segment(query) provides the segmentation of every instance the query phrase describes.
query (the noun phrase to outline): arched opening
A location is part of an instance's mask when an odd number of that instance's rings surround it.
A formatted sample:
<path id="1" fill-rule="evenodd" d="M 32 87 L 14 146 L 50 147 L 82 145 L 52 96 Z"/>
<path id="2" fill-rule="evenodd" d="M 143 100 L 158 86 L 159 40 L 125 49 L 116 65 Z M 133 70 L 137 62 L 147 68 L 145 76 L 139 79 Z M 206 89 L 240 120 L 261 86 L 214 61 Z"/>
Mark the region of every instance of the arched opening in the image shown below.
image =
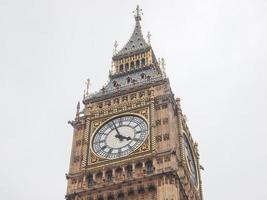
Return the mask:
<path id="1" fill-rule="evenodd" d="M 93 175 L 91 174 L 90 173 L 87 177 L 88 185 L 91 186 L 94 184 Z"/>
<path id="2" fill-rule="evenodd" d="M 111 182 L 113 177 L 112 175 L 112 171 L 110 170 L 109 169 L 106 173 L 106 178 L 108 182 Z"/>
<path id="3" fill-rule="evenodd" d="M 102 181 L 103 173 L 102 172 L 98 172 L 96 175 L 96 180 L 98 183 Z"/>
<path id="4" fill-rule="evenodd" d="M 133 170 L 132 165 L 129 165 L 126 167 L 127 175 L 128 178 L 132 177 L 133 173 Z"/>
<path id="5" fill-rule="evenodd" d="M 120 103 L 120 99 L 119 98 L 115 98 L 114 100 L 114 104 L 119 104 Z"/>
<path id="6" fill-rule="evenodd" d="M 153 162 L 150 160 L 145 163 L 147 173 L 149 174 L 153 173 L 154 169 L 153 166 Z"/>
<path id="7" fill-rule="evenodd" d="M 136 62 L 136 67 L 139 68 L 140 66 L 140 61 L 138 59 Z"/>
<path id="8" fill-rule="evenodd" d="M 122 176 L 122 169 L 123 168 L 119 167 L 115 170 L 116 178 L 120 179 Z"/>
<path id="9" fill-rule="evenodd" d="M 128 101 L 128 96 L 123 96 L 122 98 L 122 102 L 127 101 Z"/>
<path id="10" fill-rule="evenodd" d="M 123 64 L 121 64 L 119 68 L 119 71 L 122 72 L 123 72 Z"/>
<path id="11" fill-rule="evenodd" d="M 125 71 L 127 72 L 129 69 L 129 64 L 127 62 L 125 65 Z"/>
<path id="12" fill-rule="evenodd" d="M 136 169 L 141 169 L 142 167 L 142 163 L 140 162 L 138 162 L 135 166 Z"/>
<path id="13" fill-rule="evenodd" d="M 142 174 L 142 164 L 143 163 L 139 162 L 135 165 L 135 171 L 137 176 L 143 175 Z"/>
<path id="14" fill-rule="evenodd" d="M 134 63 L 133 60 L 130 64 L 130 69 L 134 69 Z"/>
<path id="15" fill-rule="evenodd" d="M 144 57 L 141 61 L 141 65 L 144 66 L 145 66 L 145 59 Z"/>

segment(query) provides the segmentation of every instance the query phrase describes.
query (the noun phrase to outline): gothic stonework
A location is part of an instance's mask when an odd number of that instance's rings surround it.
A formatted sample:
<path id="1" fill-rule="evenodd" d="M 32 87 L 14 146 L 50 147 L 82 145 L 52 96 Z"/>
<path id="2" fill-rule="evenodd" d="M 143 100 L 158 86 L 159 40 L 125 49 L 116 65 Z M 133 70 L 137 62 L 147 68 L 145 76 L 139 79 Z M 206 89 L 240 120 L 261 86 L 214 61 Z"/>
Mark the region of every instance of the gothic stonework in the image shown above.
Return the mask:
<path id="1" fill-rule="evenodd" d="M 150 43 L 150 33 L 147 43 L 144 38 L 141 29 L 141 12 L 138 6 L 135 15 L 135 27 L 132 35 L 126 45 L 118 52 L 116 42 L 112 64 L 112 68 L 109 75 L 109 82 L 98 92 L 90 94 L 87 89 L 83 101 L 84 108 L 81 112 L 79 103 L 77 109 L 75 120 L 69 122 L 74 128 L 72 148 L 69 172 L 66 176 L 68 182 L 66 200 L 113 200 L 117 199 L 132 200 L 203 200 L 202 191 L 198 148 L 198 144 L 194 142 L 181 109 L 179 97 L 175 99 L 170 87 L 169 79 L 165 75 L 163 59 L 157 60 Z"/>

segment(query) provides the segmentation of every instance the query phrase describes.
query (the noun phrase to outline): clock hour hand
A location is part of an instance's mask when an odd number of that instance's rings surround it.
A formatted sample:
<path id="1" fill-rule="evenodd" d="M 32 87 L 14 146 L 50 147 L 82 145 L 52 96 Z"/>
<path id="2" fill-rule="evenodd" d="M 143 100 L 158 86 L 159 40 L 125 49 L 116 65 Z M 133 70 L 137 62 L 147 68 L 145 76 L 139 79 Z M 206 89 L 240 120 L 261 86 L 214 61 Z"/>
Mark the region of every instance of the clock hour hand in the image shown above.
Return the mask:
<path id="1" fill-rule="evenodd" d="M 121 137 L 122 139 L 131 140 L 132 138 L 128 136 L 128 137 L 121 135 Z"/>
<path id="2" fill-rule="evenodd" d="M 121 135 L 117 135 L 119 134 L 115 135 L 115 137 L 119 139 L 121 141 L 123 141 L 123 136 Z"/>

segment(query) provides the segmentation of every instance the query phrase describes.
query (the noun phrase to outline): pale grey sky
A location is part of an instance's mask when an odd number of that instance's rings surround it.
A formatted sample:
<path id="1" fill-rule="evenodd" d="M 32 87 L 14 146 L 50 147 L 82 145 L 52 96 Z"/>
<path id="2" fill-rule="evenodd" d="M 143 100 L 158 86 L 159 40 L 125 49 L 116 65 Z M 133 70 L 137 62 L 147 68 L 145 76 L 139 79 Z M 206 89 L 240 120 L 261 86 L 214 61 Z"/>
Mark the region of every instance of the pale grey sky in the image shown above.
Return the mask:
<path id="1" fill-rule="evenodd" d="M 144 13 L 142 24 L 144 34 L 150 31 L 152 35 L 152 43 L 156 56 L 165 58 L 167 71 L 175 96 L 181 98 L 183 111 L 187 116 L 190 129 L 195 140 L 199 142 L 201 164 L 206 168 L 202 175 L 205 200 L 267 199 L 266 181 L 267 157 L 266 144 L 267 134 L 266 129 L 267 103 L 267 0 L 167 0 L 163 1 L 147 0 L 143 1 L 63 0 L 0 0 L 0 89 L 1 93 L 0 106 L 0 155 L 1 159 L 0 172 L 0 189 L 1 199 L 10 200 L 18 199 L 23 200 L 56 200 L 64 198 L 66 187 L 65 173 L 68 168 L 73 129 L 66 122 L 74 118 L 77 100 L 81 100 L 86 78 L 91 78 L 93 91 L 97 90 L 106 82 L 110 66 L 114 40 L 118 40 L 120 47 L 128 40 L 135 22 L 131 12 L 139 3 Z"/>

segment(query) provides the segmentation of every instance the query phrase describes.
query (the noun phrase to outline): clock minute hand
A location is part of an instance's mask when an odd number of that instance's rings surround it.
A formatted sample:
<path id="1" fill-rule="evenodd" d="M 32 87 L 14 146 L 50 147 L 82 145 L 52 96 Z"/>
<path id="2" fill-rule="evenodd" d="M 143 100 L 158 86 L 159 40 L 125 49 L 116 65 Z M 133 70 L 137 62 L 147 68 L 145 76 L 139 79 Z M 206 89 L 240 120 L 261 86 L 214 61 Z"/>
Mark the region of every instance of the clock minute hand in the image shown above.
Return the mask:
<path id="1" fill-rule="evenodd" d="M 112 122 L 118 135 L 121 135 L 118 130 L 113 120 Z"/>
<path id="2" fill-rule="evenodd" d="M 117 135 L 115 137 L 119 139 L 120 139 L 121 142 L 123 140 L 122 136 L 119 132 L 113 120 L 112 122 L 113 124 L 117 133 Z"/>

